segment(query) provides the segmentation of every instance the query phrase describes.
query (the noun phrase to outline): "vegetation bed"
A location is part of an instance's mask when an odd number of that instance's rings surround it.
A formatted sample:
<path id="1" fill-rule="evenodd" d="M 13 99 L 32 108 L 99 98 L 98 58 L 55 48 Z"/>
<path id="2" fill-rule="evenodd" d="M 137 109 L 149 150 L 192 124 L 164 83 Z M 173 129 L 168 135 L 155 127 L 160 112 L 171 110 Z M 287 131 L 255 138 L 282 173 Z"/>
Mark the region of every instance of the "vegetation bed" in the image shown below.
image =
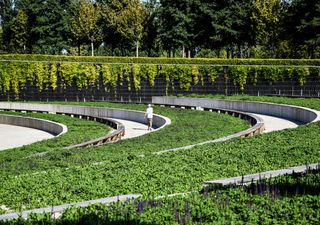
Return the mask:
<path id="1" fill-rule="evenodd" d="M 142 198 L 124 202 L 119 202 L 108 205 L 92 205 L 86 208 L 72 208 L 65 211 L 59 219 L 53 219 L 50 214 L 31 215 L 27 221 L 21 220 L 12 221 L 12 223 L 27 224 L 37 223 L 56 224 L 318 224 L 320 203 L 319 188 L 320 174 L 317 169 L 316 171 L 309 171 L 305 174 L 297 174 L 281 176 L 275 179 L 260 180 L 257 184 L 252 184 L 249 186 L 237 187 L 229 186 L 221 188 L 216 187 L 169 198 L 156 198 L 153 196 L 146 196 Z"/>
<path id="2" fill-rule="evenodd" d="M 222 143 L 210 144 L 183 151 L 169 153 L 158 156 L 152 154 L 139 157 L 140 153 L 145 151 L 132 148 L 132 153 L 125 152 L 109 151 L 109 145 L 103 146 L 85 151 L 90 153 L 78 158 L 80 162 L 84 159 L 85 163 L 80 167 L 81 163 L 70 163 L 68 169 L 61 169 L 49 170 L 45 173 L 29 174 L 25 176 L 3 176 L 3 184 L 0 188 L 0 201 L 15 209 L 24 208 L 32 208 L 86 200 L 131 193 L 151 194 L 155 196 L 201 189 L 203 181 L 281 168 L 318 162 L 320 158 L 319 148 L 320 144 L 319 132 L 320 122 L 294 128 L 244 139 L 237 139 Z M 88 164 L 89 160 L 83 158 L 91 157 L 91 151 L 99 150 L 100 156 L 107 155 L 103 163 L 97 164 Z M 320 109 L 320 99 L 304 99 L 298 103 L 303 106 L 313 105 L 315 109 Z M 113 145 L 119 147 L 129 145 L 129 142 L 119 142 Z M 186 111 L 180 111 L 179 120 Z M 66 155 L 66 162 L 70 155 Z M 142 143 L 151 143 L 146 140 Z M 70 157 L 76 159 L 77 155 Z M 157 140 L 156 136 L 153 141 Z"/>

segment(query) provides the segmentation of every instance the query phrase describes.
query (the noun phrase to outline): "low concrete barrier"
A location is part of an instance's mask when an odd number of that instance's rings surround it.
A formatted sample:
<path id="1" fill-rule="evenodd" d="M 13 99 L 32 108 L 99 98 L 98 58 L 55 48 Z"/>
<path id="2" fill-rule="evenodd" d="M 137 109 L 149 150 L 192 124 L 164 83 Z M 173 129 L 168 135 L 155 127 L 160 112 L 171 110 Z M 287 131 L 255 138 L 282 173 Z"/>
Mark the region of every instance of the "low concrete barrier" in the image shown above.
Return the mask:
<path id="1" fill-rule="evenodd" d="M 291 167 L 283 169 L 278 170 L 266 171 L 264 172 L 235 177 L 223 179 L 209 181 L 205 181 L 204 183 L 204 187 L 207 186 L 216 186 L 237 185 L 246 185 L 260 181 L 262 179 L 273 178 L 279 176 L 295 173 L 304 173 L 311 170 L 318 169 L 319 169 L 319 163 L 308 165 Z"/>
<path id="2" fill-rule="evenodd" d="M 229 110 L 234 110 L 244 112 L 263 114 L 278 117 L 287 119 L 292 121 L 296 121 L 305 124 L 315 121 L 319 119 L 317 112 L 313 110 L 301 107 L 280 104 L 259 102 L 232 100 L 209 99 L 193 98 L 187 98 L 165 97 L 153 97 L 151 101 L 155 104 L 173 105 L 182 106 L 188 106 L 209 108 L 213 108 Z"/>
<path id="3" fill-rule="evenodd" d="M 49 213 L 55 218 L 56 218 L 60 217 L 63 212 L 67 209 L 73 207 L 77 207 L 84 208 L 89 206 L 93 204 L 102 204 L 107 205 L 113 203 L 115 203 L 121 201 L 125 201 L 138 198 L 142 196 L 139 194 L 126 194 L 128 195 L 123 195 L 105 198 L 98 199 L 75 203 L 61 205 L 43 208 L 34 209 L 21 212 L 22 213 L 12 213 L 4 214 L 0 215 L 0 221 L 7 221 L 20 218 L 27 219 L 29 215 L 34 214 Z"/>
<path id="4" fill-rule="evenodd" d="M 67 132 L 67 128 L 65 125 L 47 120 L 40 119 L 27 117 L 14 116 L 10 115 L 0 115 L 0 124 L 4 124 L 11 125 L 26 127 L 40 130 L 45 131 L 56 136 L 58 136 L 62 134 Z"/>

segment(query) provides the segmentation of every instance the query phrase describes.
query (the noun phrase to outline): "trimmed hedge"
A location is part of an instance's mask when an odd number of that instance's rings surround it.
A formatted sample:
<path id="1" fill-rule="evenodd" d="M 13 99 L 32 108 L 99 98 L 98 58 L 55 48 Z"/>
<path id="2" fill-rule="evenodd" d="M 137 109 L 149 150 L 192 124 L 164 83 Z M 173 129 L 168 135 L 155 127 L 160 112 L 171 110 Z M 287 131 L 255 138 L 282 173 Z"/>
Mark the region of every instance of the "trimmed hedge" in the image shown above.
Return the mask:
<path id="1" fill-rule="evenodd" d="M 138 57 L 140 58 L 132 57 L 104 57 L 98 56 L 94 57 L 82 56 L 70 56 L 48 55 L 27 55 L 11 54 L 9 55 L 0 55 L 0 61 L 31 61 L 54 62 L 74 62 L 95 63 L 99 64 L 104 63 L 113 63 L 120 64 L 118 63 L 141 64 L 154 64 L 158 65 L 165 64 L 184 64 L 193 65 L 197 64 L 212 65 L 282 65 L 289 66 L 287 65 L 298 66 L 320 66 L 320 59 L 225 59 L 209 58 L 211 59 L 203 58 L 154 58 Z"/>

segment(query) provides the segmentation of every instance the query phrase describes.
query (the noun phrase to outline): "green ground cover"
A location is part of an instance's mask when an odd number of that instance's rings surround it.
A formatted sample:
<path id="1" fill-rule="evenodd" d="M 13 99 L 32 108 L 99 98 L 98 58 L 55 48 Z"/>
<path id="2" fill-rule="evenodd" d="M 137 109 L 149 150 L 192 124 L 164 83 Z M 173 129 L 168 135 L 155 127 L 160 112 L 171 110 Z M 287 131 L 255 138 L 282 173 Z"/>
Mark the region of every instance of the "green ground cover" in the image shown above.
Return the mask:
<path id="1" fill-rule="evenodd" d="M 105 159 L 103 164 L 97 165 L 86 163 L 80 167 L 71 165 L 80 165 L 70 163 L 68 169 L 61 169 L 49 170 L 45 173 L 31 174 L 27 176 L 2 176 L 2 186 L 0 186 L 0 202 L 14 209 L 39 207 L 99 198 L 121 194 L 136 193 L 157 195 L 181 192 L 201 189 L 203 181 L 263 171 L 316 162 L 320 161 L 320 141 L 319 134 L 320 122 L 302 126 L 292 129 L 275 132 L 244 139 L 237 139 L 227 142 L 211 144 L 177 152 L 172 152 L 158 156 L 147 153 L 143 158 L 137 155 L 143 151 L 135 150 L 130 154 L 116 154 L 112 151 L 113 156 Z M 314 105 L 315 109 L 320 109 L 320 99 L 304 99 L 299 105 Z M 108 145 L 85 150 L 87 158 L 91 158 L 91 151 L 107 152 Z M 118 146 L 126 145 L 130 142 L 121 142 L 114 144 Z M 182 111 L 177 118 L 181 118 L 186 111 Z"/>
<path id="2" fill-rule="evenodd" d="M 11 224 L 31 224 L 35 223 L 56 224 L 151 224 L 155 225 L 159 224 L 274 224 L 318 224 L 320 203 L 319 188 L 320 175 L 319 171 L 311 171 L 306 173 L 281 176 L 274 179 L 260 180 L 257 184 L 253 184 L 247 187 L 233 187 L 231 186 L 206 189 L 200 192 L 195 192 L 182 196 L 182 195 L 169 198 L 155 198 L 150 196 L 130 201 L 114 203 L 108 206 L 102 205 L 93 205 L 86 208 L 72 208 L 65 211 L 60 219 L 52 219 L 50 214 L 32 215 L 27 221 L 21 220 L 11 221 Z"/>

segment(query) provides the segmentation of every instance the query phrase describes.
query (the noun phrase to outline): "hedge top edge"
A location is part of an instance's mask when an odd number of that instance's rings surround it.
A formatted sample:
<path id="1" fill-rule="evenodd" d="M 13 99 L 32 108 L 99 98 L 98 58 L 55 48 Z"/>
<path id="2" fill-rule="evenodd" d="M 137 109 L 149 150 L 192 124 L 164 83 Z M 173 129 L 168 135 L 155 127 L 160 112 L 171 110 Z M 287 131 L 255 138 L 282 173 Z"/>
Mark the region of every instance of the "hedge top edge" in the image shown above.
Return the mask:
<path id="1" fill-rule="evenodd" d="M 49 55 L 38 55 L 16 54 L 11 54 L 5 55 L 0 55 L 0 61 L 17 62 L 60 62 L 68 62 L 89 63 L 93 63 L 102 64 L 106 63 L 111 64 L 156 64 L 160 65 L 165 64 L 196 65 L 219 65 L 223 66 L 242 65 L 259 65 L 300 66 L 320 66 L 320 59 L 229 59 L 207 58 L 156 58 L 138 57 L 140 58 L 132 57 L 117 57 L 97 56 L 93 57 L 89 56 L 71 56 Z"/>

